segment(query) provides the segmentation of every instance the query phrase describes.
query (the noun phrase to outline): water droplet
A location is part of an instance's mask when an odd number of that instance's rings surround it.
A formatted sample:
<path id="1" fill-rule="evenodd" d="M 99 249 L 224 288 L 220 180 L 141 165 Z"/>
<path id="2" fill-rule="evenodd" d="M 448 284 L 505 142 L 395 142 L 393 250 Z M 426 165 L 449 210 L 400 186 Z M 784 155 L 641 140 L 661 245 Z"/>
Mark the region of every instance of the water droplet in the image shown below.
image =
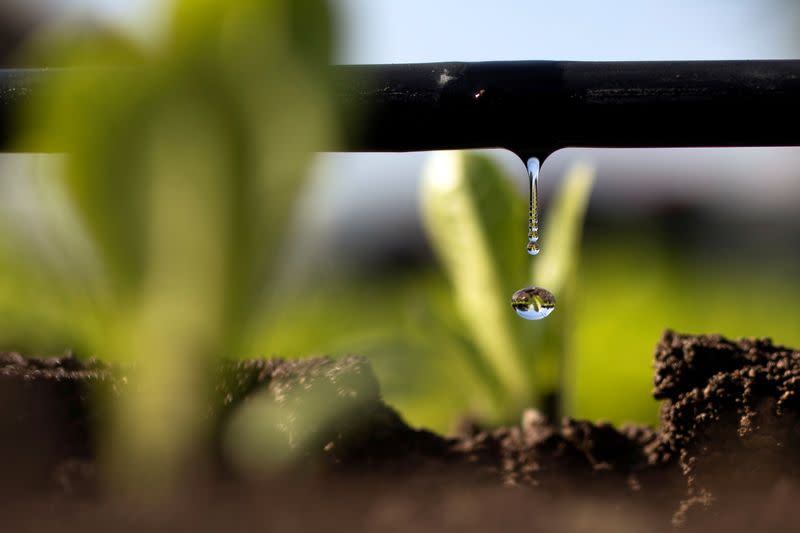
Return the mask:
<path id="1" fill-rule="evenodd" d="M 511 305 L 519 316 L 528 320 L 540 320 L 550 315 L 555 308 L 555 297 L 548 291 L 538 287 L 528 287 L 515 292 L 512 296 Z M 540 169 L 540 161 L 536 158 L 530 158 L 527 162 L 527 167 L 530 180 L 530 198 L 529 209 L 527 253 L 534 256 L 540 253 L 539 232 L 538 180 Z"/>
<path id="2" fill-rule="evenodd" d="M 539 320 L 545 318 L 551 314 L 555 308 L 555 297 L 547 290 L 537 287 L 528 287 L 515 292 L 512 296 L 511 304 L 518 315 L 523 318 L 529 320 Z"/>
<path id="3" fill-rule="evenodd" d="M 539 217 L 538 194 L 538 180 L 540 169 L 540 161 L 536 158 L 530 158 L 527 163 L 527 167 L 530 180 L 529 222 L 528 233 L 528 241 L 527 250 L 530 255 L 537 255 L 541 247 L 537 244 L 539 239 Z"/>

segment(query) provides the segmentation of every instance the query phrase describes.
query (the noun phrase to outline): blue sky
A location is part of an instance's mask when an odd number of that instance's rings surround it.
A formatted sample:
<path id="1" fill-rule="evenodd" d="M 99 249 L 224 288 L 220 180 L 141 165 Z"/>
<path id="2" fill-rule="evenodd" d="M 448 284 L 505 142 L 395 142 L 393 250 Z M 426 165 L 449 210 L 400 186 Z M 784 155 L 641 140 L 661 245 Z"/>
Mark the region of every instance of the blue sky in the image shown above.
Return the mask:
<path id="1" fill-rule="evenodd" d="M 334 0 L 343 20 L 346 39 L 339 58 L 343 62 L 366 63 L 459 60 L 469 61 L 535 59 L 617 60 L 782 58 L 791 56 L 792 20 L 777 10 L 783 0 L 621 0 L 613 1 L 579 0 Z"/>
<path id="2" fill-rule="evenodd" d="M 380 0 L 330 0 L 341 16 L 344 41 L 338 60 L 350 63 L 388 63 L 430 61 L 474 61 L 504 59 L 568 59 L 583 60 L 670 59 L 716 59 L 781 58 L 790 57 L 794 50 L 795 20 L 780 10 L 794 0 Z M 113 19 L 126 18 L 141 27 L 158 21 L 147 14 L 166 6 L 163 0 L 29 0 L 78 9 L 89 9 Z"/>
<path id="3" fill-rule="evenodd" d="M 329 0 L 341 15 L 344 42 L 339 57 L 339 62 L 362 63 L 415 62 L 453 60 L 466 61 L 532 59 L 615 60 L 784 58 L 792 56 L 795 20 L 780 10 L 794 0 L 366 0 Z M 165 0 L 17 0 L 42 2 L 77 9 L 90 9 L 110 19 L 125 19 L 139 26 L 152 26 L 158 19 L 146 14 L 164 8 Z"/>

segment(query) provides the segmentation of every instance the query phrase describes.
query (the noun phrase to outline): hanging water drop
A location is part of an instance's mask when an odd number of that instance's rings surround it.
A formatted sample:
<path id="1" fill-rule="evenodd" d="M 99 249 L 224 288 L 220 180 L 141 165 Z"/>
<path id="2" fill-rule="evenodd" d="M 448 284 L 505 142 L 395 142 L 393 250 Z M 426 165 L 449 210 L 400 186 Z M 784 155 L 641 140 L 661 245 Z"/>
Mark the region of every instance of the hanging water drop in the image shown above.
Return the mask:
<path id="1" fill-rule="evenodd" d="M 555 309 L 555 297 L 547 290 L 537 287 L 528 287 L 515 292 L 512 296 L 511 305 L 519 316 L 528 320 L 538 320 L 548 317 Z"/>
<path id="2" fill-rule="evenodd" d="M 516 292 L 512 295 L 511 304 L 518 315 L 527 320 L 541 320 L 550 315 L 555 310 L 555 297 L 547 290 L 537 287 L 527 287 Z M 527 168 L 530 181 L 530 192 L 527 252 L 533 256 L 540 253 L 539 234 L 538 180 L 540 169 L 540 160 L 534 157 L 527 160 Z"/>
<path id="3" fill-rule="evenodd" d="M 530 255 L 537 255 L 540 251 L 540 247 L 538 243 L 539 237 L 539 217 L 538 194 L 538 180 L 540 169 L 540 162 L 536 157 L 528 159 L 527 168 L 530 181 L 529 220 L 528 221 L 528 241 L 527 250 Z"/>

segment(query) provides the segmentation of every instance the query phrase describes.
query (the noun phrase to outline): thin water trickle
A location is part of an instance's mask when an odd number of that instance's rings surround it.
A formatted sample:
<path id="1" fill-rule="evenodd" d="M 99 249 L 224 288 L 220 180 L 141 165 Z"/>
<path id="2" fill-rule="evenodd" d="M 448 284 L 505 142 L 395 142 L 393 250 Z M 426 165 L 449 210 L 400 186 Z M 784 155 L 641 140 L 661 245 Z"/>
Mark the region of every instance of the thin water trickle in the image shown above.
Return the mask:
<path id="1" fill-rule="evenodd" d="M 550 315 L 555 308 L 555 297 L 547 290 L 537 287 L 528 287 L 515 292 L 512 296 L 512 306 L 519 316 L 528 320 L 540 320 Z M 540 251 L 539 234 L 538 180 L 540 169 L 540 163 L 538 158 L 530 158 L 527 162 L 527 168 L 530 181 L 530 195 L 528 229 L 528 239 L 527 250 L 530 255 L 537 255 Z"/>
<path id="2" fill-rule="evenodd" d="M 538 180 L 540 169 L 540 161 L 536 158 L 530 158 L 527 163 L 527 168 L 530 181 L 529 220 L 528 221 L 528 241 L 527 250 L 530 255 L 536 255 L 540 252 L 539 237 L 539 217 L 538 194 Z"/>
<path id="3" fill-rule="evenodd" d="M 528 287 L 515 292 L 512 296 L 512 306 L 518 315 L 523 318 L 529 320 L 539 320 L 545 318 L 551 314 L 555 308 L 555 297 L 547 290 L 537 287 Z"/>

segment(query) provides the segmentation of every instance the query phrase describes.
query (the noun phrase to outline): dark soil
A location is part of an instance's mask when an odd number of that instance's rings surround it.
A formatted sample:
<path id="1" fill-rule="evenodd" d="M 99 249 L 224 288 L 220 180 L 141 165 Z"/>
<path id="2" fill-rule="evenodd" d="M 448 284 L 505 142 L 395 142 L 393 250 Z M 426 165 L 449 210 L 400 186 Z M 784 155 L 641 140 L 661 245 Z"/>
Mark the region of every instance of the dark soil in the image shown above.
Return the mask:
<path id="1" fill-rule="evenodd" d="M 382 402 L 375 377 L 364 358 L 252 361 L 224 363 L 218 370 L 216 394 L 209 411 L 215 423 L 210 479 L 159 505 L 136 506 L 107 497 L 97 483 L 95 441 L 104 419 L 90 395 L 133 393 L 121 370 L 67 356 L 53 359 L 26 359 L 16 354 L 0 354 L 0 518 L 11 530 L 57 528 L 78 531 L 272 529 L 284 531 L 339 530 L 485 531 L 489 530 L 630 531 L 667 530 L 678 524 L 689 530 L 792 529 L 796 520 L 792 503 L 800 497 L 800 352 L 777 346 L 766 340 L 681 335 L 667 331 L 656 347 L 654 396 L 662 401 L 660 428 L 614 426 L 567 419 L 553 426 L 534 410 L 523 412 L 520 425 L 486 432 L 473 428 L 452 439 L 408 427 L 397 413 Z M 285 444 L 305 442 L 278 476 L 257 481 L 241 479 L 241 472 L 227 462 L 222 443 L 232 413 L 254 398 L 267 399 L 280 413 L 274 431 Z M 330 407 L 325 425 L 307 415 L 319 401 Z"/>

